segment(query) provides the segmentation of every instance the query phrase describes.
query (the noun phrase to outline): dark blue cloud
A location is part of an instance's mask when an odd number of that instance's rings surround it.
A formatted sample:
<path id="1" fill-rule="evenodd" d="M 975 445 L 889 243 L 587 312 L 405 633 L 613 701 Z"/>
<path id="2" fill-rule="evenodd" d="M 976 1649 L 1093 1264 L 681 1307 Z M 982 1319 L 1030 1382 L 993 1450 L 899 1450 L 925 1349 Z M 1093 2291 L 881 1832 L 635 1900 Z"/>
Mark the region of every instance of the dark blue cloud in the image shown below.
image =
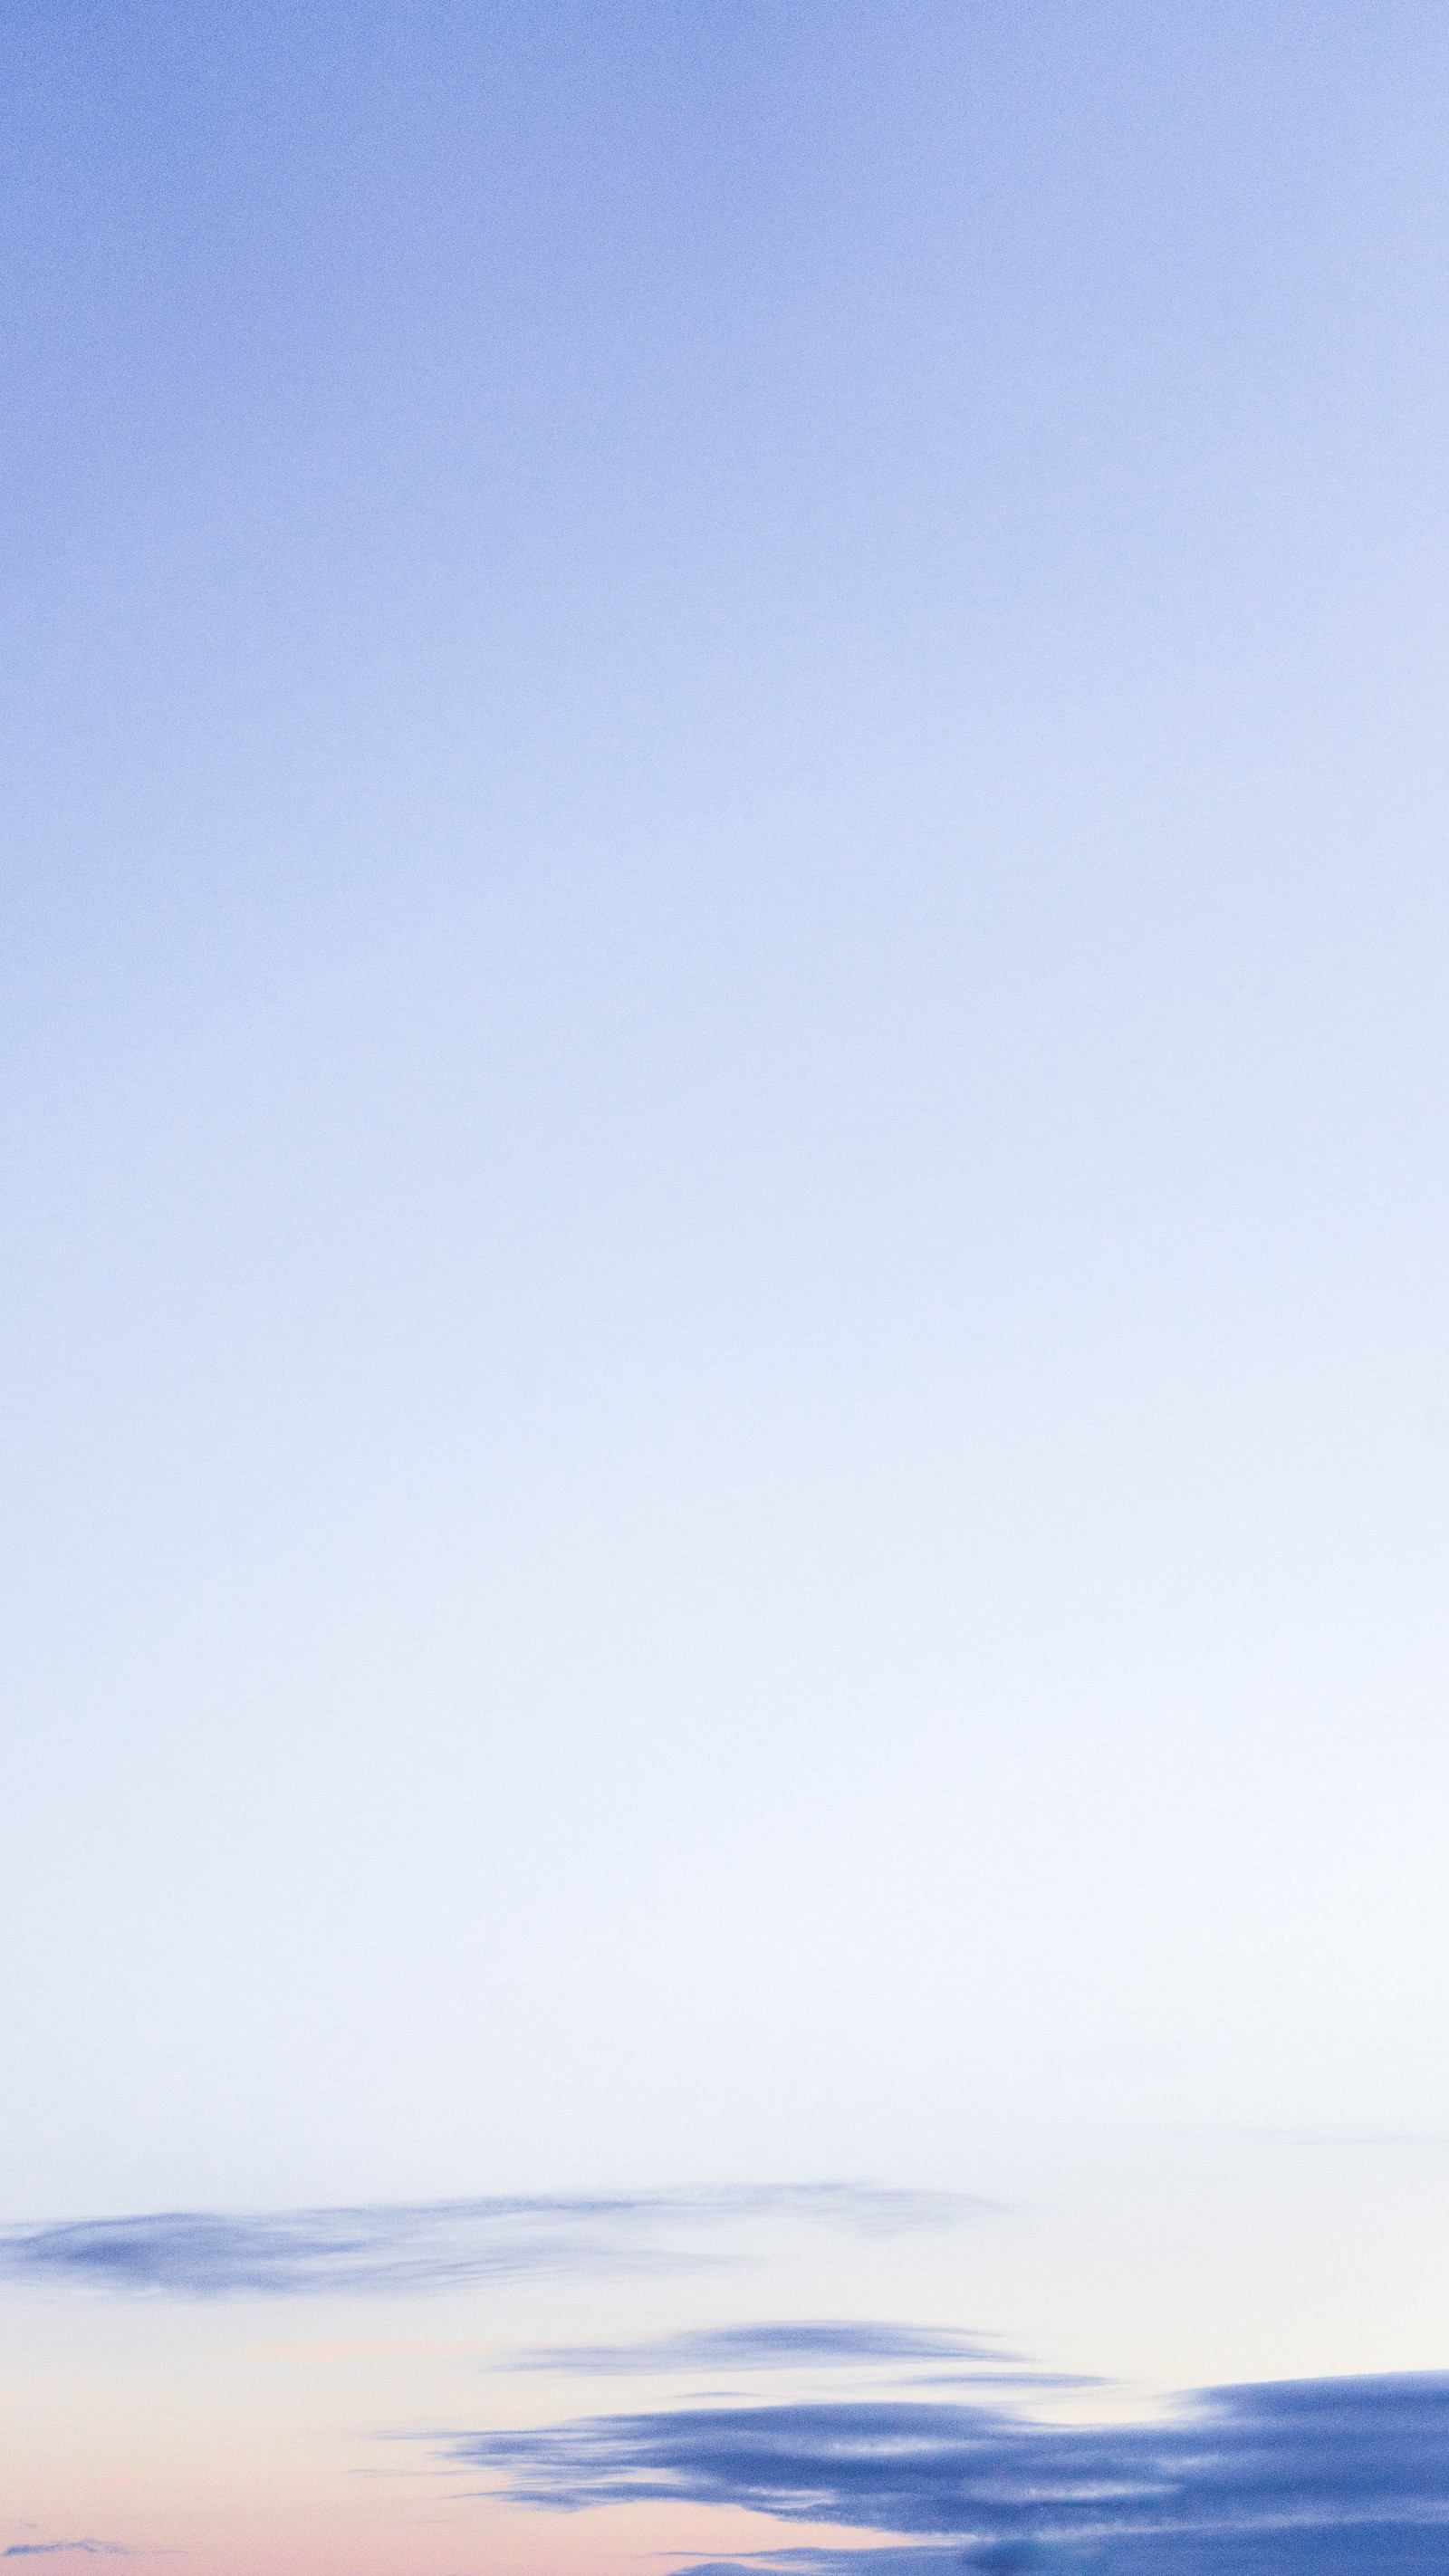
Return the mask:
<path id="1" fill-rule="evenodd" d="M 257 2215 L 192 2212 L 73 2221 L 0 2233 L 0 2275 L 188 2297 L 416 2291 L 465 2280 L 543 2274 L 661 2271 L 729 2258 L 728 2233 L 770 2222 L 811 2223 L 866 2234 L 950 2226 L 981 2206 L 949 2195 L 834 2184 L 640 2195 L 494 2198 L 413 2206 L 309 2210 Z"/>
<path id="2" fill-rule="evenodd" d="M 973 2543 L 797 2551 L 693 2563 L 680 2568 L 677 2576 L 1443 2576 L 1448 2563 L 1443 2525 L 1381 2522 L 1362 2526 L 1279 2528 L 1255 2534 L 1238 2531 L 1150 2534 L 1085 2541 Z"/>
<path id="3" fill-rule="evenodd" d="M 642 2499 L 744 2507 L 782 2520 L 834 2525 L 923 2544 L 902 2550 L 792 2551 L 691 2570 L 691 2576 L 765 2576 L 946 2576 L 949 2570 L 1093 2572 L 1099 2576 L 1399 2576 L 1445 2576 L 1449 2568 L 1449 2376 L 1279 2383 L 1206 2392 L 1159 2422 L 1081 2427 L 1041 2423 L 992 2406 L 884 2402 L 714 2408 L 589 2418 L 538 2430 L 452 2435 L 443 2447 L 454 2464 L 494 2472 L 519 2502 L 562 2511 Z"/>

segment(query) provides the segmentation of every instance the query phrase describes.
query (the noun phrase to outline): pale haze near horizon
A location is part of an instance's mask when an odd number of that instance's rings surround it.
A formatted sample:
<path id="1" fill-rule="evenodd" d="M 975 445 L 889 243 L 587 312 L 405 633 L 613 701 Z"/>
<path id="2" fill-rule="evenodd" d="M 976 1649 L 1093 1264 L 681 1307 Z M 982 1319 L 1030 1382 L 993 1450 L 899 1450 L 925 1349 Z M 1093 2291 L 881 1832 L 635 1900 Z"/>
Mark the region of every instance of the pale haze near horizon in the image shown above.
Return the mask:
<path id="1" fill-rule="evenodd" d="M 4 885 L 5 1920 L 8 2215 L 847 2173 L 999 2189 L 1024 2136 L 1449 2129 L 1440 2021 L 1449 1385 L 1444 1328 L 1444 21 L 1430 11 L 448 9 L 13 11 L 4 34 L 9 854 Z"/>

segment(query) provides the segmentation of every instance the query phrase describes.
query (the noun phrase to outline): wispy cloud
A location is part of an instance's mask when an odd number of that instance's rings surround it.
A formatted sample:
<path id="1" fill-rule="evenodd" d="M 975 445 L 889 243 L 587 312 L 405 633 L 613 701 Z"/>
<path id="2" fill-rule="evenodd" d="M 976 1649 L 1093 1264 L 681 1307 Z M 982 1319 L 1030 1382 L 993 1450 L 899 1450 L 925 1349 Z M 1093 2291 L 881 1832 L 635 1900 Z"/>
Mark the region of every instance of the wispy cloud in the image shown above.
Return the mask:
<path id="1" fill-rule="evenodd" d="M 17 2542 L 0 2549 L 0 2559 L 19 2559 L 61 2554 L 126 2557 L 132 2554 L 122 2544 L 93 2538 L 81 2538 L 33 2542 Z"/>
<path id="2" fill-rule="evenodd" d="M 983 2206 L 960 2197 L 848 2183 L 636 2195 L 493 2198 L 409 2206 L 379 2206 L 243 2215 L 194 2211 L 72 2221 L 0 2233 L 0 2275 L 193 2298 L 238 2294 L 287 2296 L 425 2290 L 472 2279 L 666 2270 L 732 2259 L 742 2232 L 771 2223 L 809 2224 L 869 2235 L 953 2226 Z"/>
<path id="3" fill-rule="evenodd" d="M 520 2503 L 561 2511 L 646 2500 L 744 2507 L 786 2522 L 828 2524 L 917 2544 L 873 2550 L 792 2550 L 690 2571 L 704 2576 L 946 2576 L 946 2570 L 1093 2570 L 1098 2576 L 1401 2576 L 1442 2576 L 1449 2563 L 1449 2376 L 1280 2383 L 1205 2392 L 1160 2422 L 1081 2427 L 1032 2421 L 997 2407 L 934 2403 L 854 2403 L 714 2408 L 589 2418 L 537 2430 L 455 2434 L 442 2447 L 454 2465 L 493 2472 Z"/>
<path id="4" fill-rule="evenodd" d="M 921 2362 L 1009 2367 L 1008 2359 L 994 2343 L 953 2330 L 925 2328 L 876 2321 L 808 2320 L 770 2321 L 677 2332 L 656 2339 L 625 2344 L 532 2347 L 509 2356 L 499 2368 L 590 2376 L 661 2376 L 824 2368 L 876 2367 Z"/>

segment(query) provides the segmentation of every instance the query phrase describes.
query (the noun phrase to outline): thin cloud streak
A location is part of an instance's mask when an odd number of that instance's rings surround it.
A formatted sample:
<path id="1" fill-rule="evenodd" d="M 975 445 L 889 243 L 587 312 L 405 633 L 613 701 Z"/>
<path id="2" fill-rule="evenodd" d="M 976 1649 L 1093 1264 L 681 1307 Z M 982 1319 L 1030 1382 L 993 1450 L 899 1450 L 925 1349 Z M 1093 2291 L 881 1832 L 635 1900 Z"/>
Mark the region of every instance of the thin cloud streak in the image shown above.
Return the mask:
<path id="1" fill-rule="evenodd" d="M 498 2364 L 499 2369 L 593 2376 L 676 2376 L 723 2370 L 745 2372 L 823 2367 L 848 2368 L 935 2361 L 1003 2368 L 1009 2360 L 995 2343 L 952 2330 L 913 2327 L 873 2321 L 807 2320 L 771 2321 L 680 2332 L 631 2344 L 553 2346 L 524 2349 Z"/>
<path id="2" fill-rule="evenodd" d="M 940 2576 L 959 2569 L 1092 2571 L 1104 2576 L 1442 2576 L 1449 2559 L 1449 2375 L 1278 2383 L 1205 2391 L 1160 2422 L 1085 2427 L 1044 2423 L 986 2406 L 885 2402 L 715 2408 L 589 2418 L 531 2431 L 454 2434 L 441 2447 L 452 2465 L 493 2471 L 516 2502 L 556 2512 L 647 2501 L 745 2508 L 786 2522 L 825 2524 L 925 2544 L 909 2548 L 787 2551 L 694 2567 L 688 2576 Z"/>
<path id="3" fill-rule="evenodd" d="M 91 2538 L 37 2542 L 17 2542 L 0 2549 L 0 2559 L 18 2559 L 62 2554 L 125 2557 L 132 2554 L 123 2544 Z"/>
<path id="4" fill-rule="evenodd" d="M 788 2220 L 869 2236 L 952 2227 L 985 2207 L 958 2196 L 848 2184 L 819 2184 L 614 2196 L 500 2197 L 441 2203 L 244 2214 L 185 2212 L 83 2220 L 9 2230 L 0 2236 L 0 2277 L 182 2298 L 418 2292 L 479 2279 L 664 2271 L 732 2260 L 728 2234 Z"/>

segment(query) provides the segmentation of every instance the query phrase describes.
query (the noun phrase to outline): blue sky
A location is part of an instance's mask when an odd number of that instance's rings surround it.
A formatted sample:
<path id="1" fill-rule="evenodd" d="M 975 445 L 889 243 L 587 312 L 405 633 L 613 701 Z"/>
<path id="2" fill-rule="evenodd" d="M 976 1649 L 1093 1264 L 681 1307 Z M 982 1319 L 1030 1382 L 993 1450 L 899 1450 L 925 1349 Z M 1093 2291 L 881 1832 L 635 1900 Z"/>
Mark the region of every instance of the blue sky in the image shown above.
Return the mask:
<path id="1" fill-rule="evenodd" d="M 858 2176 L 1036 2214 L 991 2240 L 988 2291 L 880 2276 L 881 2320 L 1015 2336 L 1034 2362 L 1188 2385 L 1430 2367 L 1436 2159 L 1449 2125 L 1441 2030 L 1449 1370 L 1444 1341 L 1445 21 L 1429 7 L 721 6 L 12 6 L 1 31 L 6 860 L 0 875 L 0 1383 L 5 2192 L 11 2229 L 819 2183 Z M 517 2321 L 519 2345 L 734 2331 L 731 2311 Z M 1232 2350 L 1221 2281 L 1251 2288 Z"/>

